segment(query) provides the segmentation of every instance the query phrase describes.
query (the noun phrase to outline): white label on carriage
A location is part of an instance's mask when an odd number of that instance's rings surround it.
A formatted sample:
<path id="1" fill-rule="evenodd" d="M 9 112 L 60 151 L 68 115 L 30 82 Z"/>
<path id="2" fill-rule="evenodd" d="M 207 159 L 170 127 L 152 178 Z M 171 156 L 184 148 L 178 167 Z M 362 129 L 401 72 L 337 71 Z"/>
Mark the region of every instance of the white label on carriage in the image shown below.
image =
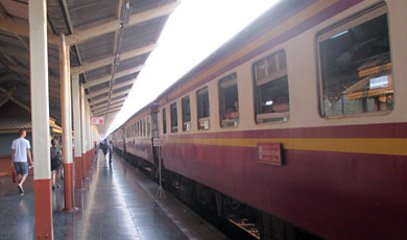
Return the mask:
<path id="1" fill-rule="evenodd" d="M 265 163 L 279 166 L 283 165 L 282 152 L 282 144 L 280 143 L 257 143 L 257 162 L 261 163 Z"/>
<path id="2" fill-rule="evenodd" d="M 158 147 L 162 146 L 162 142 L 161 138 L 153 138 L 153 145 L 154 147 Z"/>

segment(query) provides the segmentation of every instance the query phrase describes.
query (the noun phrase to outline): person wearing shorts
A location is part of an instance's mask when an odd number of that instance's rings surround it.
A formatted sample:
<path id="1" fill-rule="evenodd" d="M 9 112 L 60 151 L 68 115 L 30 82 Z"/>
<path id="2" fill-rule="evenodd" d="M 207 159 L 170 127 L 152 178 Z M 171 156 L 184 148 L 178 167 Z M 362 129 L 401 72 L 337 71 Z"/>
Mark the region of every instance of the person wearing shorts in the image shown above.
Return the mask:
<path id="1" fill-rule="evenodd" d="M 27 158 L 30 164 L 32 164 L 32 159 L 30 149 L 31 148 L 30 143 L 27 139 L 25 139 L 26 134 L 26 130 L 20 130 L 19 133 L 19 138 L 13 141 L 11 148 L 12 150 L 12 162 L 11 167 L 15 169 L 18 179 L 18 185 L 17 187 L 22 196 L 24 193 L 23 185 L 27 177 L 28 173 L 28 165 Z"/>

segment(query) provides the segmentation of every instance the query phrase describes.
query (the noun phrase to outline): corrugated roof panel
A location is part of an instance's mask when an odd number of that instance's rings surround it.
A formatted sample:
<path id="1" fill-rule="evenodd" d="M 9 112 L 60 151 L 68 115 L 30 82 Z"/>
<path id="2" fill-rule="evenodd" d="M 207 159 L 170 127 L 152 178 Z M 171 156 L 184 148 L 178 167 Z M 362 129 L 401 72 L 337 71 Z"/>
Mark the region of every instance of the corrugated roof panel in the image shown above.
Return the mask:
<path id="1" fill-rule="evenodd" d="M 118 72 L 134 67 L 144 64 L 147 59 L 149 55 L 149 53 L 134 57 L 136 58 L 132 58 L 122 61 L 120 61 L 120 63 L 116 70 L 116 72 Z"/>
<path id="2" fill-rule="evenodd" d="M 91 87 L 87 89 L 89 90 L 88 91 L 92 93 L 93 91 L 97 91 L 102 89 L 110 87 L 109 86 L 109 82 L 105 82 Z"/>
<path id="3" fill-rule="evenodd" d="M 81 57 L 83 62 L 89 62 L 106 56 L 113 55 L 113 48 L 114 38 L 115 34 L 113 32 L 111 33 L 105 34 L 100 36 L 96 38 L 91 39 L 82 43 L 78 45 L 79 51 L 80 49 Z"/>
<path id="4" fill-rule="evenodd" d="M 152 8 L 161 6 L 167 3 L 175 2 L 175 0 L 130 0 L 130 7 L 131 13 L 135 13 L 147 10 Z"/>
<path id="5" fill-rule="evenodd" d="M 110 95 L 108 93 L 104 93 L 104 94 L 99 95 L 92 98 L 93 101 L 95 101 L 102 98 L 107 97 Z"/>
<path id="6" fill-rule="evenodd" d="M 167 16 L 165 16 L 141 23 L 131 27 L 125 29 L 123 36 L 122 43 L 121 51 L 128 51 L 135 48 L 139 48 L 150 44 L 156 42 L 163 27 L 167 19 Z"/>
<path id="7" fill-rule="evenodd" d="M 115 79 L 114 83 L 115 81 L 115 84 L 117 84 L 128 81 L 132 79 L 136 79 L 139 73 L 140 72 L 135 72 L 137 73 L 130 74 L 120 78 L 116 79 Z"/>
<path id="8" fill-rule="evenodd" d="M 127 87 L 118 88 L 120 89 L 113 90 L 113 94 L 119 93 L 127 90 L 131 89 L 132 86 L 125 86 Z"/>
<path id="9" fill-rule="evenodd" d="M 28 119 L 18 118 L 2 118 L 0 121 L 0 130 L 11 130 L 26 129 L 30 129 L 31 127 L 31 120 L 27 118 Z"/>
<path id="10" fill-rule="evenodd" d="M 89 71 L 85 73 L 86 79 L 88 81 L 92 81 L 92 80 L 102 76 L 104 76 L 111 73 L 111 65 L 108 65 L 103 67 L 95 69 L 96 70 Z"/>
<path id="11" fill-rule="evenodd" d="M 108 0 L 69 0 L 67 1 L 69 8 L 69 12 L 72 20 L 72 24 L 74 28 L 80 28 L 94 26 L 99 23 L 104 22 L 115 19 L 115 9 L 116 1 Z"/>
<path id="12" fill-rule="evenodd" d="M 128 93 L 121 95 L 117 97 L 111 99 L 111 101 L 114 101 L 121 98 L 126 97 L 127 97 L 128 94 L 126 94 Z"/>

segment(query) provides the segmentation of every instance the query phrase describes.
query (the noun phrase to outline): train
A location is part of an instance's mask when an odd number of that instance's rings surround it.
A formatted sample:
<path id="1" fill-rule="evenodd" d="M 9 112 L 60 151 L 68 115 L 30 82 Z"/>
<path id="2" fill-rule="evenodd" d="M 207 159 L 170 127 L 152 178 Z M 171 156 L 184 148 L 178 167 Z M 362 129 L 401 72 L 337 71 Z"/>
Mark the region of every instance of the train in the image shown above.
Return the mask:
<path id="1" fill-rule="evenodd" d="M 268 10 L 251 24 L 205 59 L 132 117 L 109 136 L 113 143 L 115 150 L 137 166 L 150 170 L 152 176 L 156 176 L 159 157 L 162 161 L 164 182 L 176 189 L 184 201 L 197 201 L 215 211 L 218 216 L 246 213 L 256 224 L 259 239 L 308 239 L 312 237 L 327 239 L 406 239 L 407 195 L 407 113 L 407 80 L 407 69 L 404 65 L 407 60 L 407 29 L 404 24 L 407 17 L 407 3 L 403 0 L 284 0 Z"/>

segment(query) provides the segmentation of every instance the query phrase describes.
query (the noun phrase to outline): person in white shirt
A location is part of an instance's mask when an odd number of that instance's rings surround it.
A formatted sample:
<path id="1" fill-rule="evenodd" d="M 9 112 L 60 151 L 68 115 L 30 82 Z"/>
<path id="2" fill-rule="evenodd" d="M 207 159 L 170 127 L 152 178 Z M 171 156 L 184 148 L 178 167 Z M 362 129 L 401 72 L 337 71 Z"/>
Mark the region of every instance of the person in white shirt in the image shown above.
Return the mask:
<path id="1" fill-rule="evenodd" d="M 28 173 L 28 166 L 27 157 L 30 164 L 32 164 L 32 159 L 30 149 L 31 148 L 30 143 L 26 138 L 25 140 L 26 134 L 26 130 L 20 130 L 19 133 L 20 137 L 12 142 L 12 147 L 11 145 L 12 153 L 12 160 L 11 167 L 15 169 L 18 179 L 18 189 L 23 196 L 24 192 L 23 185 L 27 177 Z"/>

